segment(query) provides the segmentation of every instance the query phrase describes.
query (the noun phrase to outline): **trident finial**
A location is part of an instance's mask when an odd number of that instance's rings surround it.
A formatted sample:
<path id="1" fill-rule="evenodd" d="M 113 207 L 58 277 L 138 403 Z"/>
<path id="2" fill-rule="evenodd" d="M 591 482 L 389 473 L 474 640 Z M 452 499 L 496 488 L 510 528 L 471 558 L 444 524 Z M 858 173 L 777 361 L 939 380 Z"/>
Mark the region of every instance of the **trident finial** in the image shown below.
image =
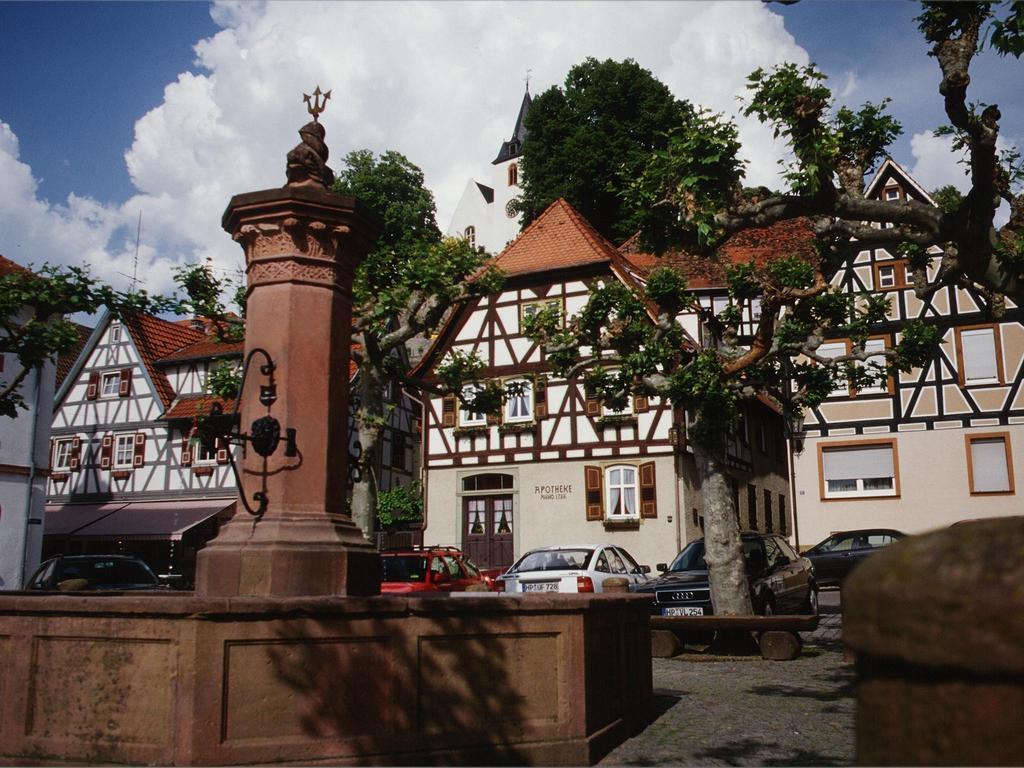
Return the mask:
<path id="1" fill-rule="evenodd" d="M 304 103 L 306 103 L 309 114 L 313 116 L 313 121 L 318 123 L 318 117 L 325 109 L 327 101 L 331 96 L 330 90 L 323 94 L 318 84 L 312 96 L 304 93 Z"/>

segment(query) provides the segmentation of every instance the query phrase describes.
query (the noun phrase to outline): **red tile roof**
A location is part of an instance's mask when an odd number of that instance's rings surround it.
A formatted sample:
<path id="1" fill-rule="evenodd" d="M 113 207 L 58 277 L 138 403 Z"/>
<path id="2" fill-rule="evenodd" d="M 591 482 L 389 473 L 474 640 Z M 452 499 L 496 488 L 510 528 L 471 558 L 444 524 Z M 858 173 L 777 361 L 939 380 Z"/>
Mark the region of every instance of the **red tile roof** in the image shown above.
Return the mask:
<path id="1" fill-rule="evenodd" d="M 0 276 L 1 276 L 15 272 L 21 272 L 31 274 L 31 270 L 28 269 L 5 257 L 0 254 Z"/>
<path id="2" fill-rule="evenodd" d="M 55 386 L 59 389 L 64 380 L 70 372 L 94 329 L 76 323 L 72 323 L 75 327 L 78 333 L 78 339 L 75 345 L 72 349 L 58 357 L 56 367 L 56 379 Z"/>
<path id="3" fill-rule="evenodd" d="M 196 342 L 173 352 L 160 358 L 159 363 L 234 355 L 242 356 L 244 349 L 244 342 L 221 341 L 215 337 L 208 336 Z"/>
<path id="4" fill-rule="evenodd" d="M 802 217 L 778 222 L 766 228 L 751 228 L 736 234 L 723 245 L 718 260 L 699 256 L 681 250 L 668 252 L 659 257 L 640 251 L 637 236 L 632 237 L 621 246 L 620 250 L 625 259 L 641 273 L 648 273 L 658 266 L 668 266 L 680 269 L 688 277 L 690 287 L 696 289 L 721 287 L 725 286 L 725 267 L 731 264 L 745 264 L 752 260 L 758 269 L 782 256 L 795 255 L 804 258 L 812 258 L 815 254 L 814 234 L 807 220 Z"/>
<path id="5" fill-rule="evenodd" d="M 511 243 L 492 263 L 508 276 L 514 276 L 609 262 L 617 255 L 614 246 L 599 234 L 582 215 L 562 198 L 554 202 Z"/>
<path id="6" fill-rule="evenodd" d="M 205 333 L 146 314 L 136 314 L 124 317 L 123 321 L 130 333 L 148 374 L 165 408 L 169 407 L 174 398 L 174 392 L 164 373 L 155 366 L 156 361 L 184 347 L 205 339 Z"/>
<path id="7" fill-rule="evenodd" d="M 198 395 L 188 395 L 180 397 L 165 413 L 162 418 L 166 420 L 179 419 L 191 419 L 201 415 L 209 415 L 216 405 L 220 408 L 220 412 L 230 414 L 235 406 L 235 400 L 227 400 L 204 394 Z"/>

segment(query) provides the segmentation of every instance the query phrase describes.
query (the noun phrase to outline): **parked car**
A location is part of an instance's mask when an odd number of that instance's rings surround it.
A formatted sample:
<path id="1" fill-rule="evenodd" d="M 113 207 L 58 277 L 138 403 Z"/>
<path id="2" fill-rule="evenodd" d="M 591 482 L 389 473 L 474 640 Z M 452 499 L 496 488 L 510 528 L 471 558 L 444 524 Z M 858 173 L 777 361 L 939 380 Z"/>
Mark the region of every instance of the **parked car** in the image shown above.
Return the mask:
<path id="1" fill-rule="evenodd" d="M 818 587 L 810 561 L 798 555 L 783 537 L 763 533 L 743 532 L 741 538 L 754 611 L 758 614 L 818 614 Z M 653 614 L 669 616 L 709 615 L 713 613 L 708 572 L 704 557 L 704 539 L 698 539 L 687 545 L 669 566 L 657 565 L 662 575 L 635 588 L 635 592 L 653 595 Z"/>
<path id="2" fill-rule="evenodd" d="M 510 593 L 550 592 L 577 593 L 602 592 L 604 583 L 608 578 L 619 577 L 626 578 L 631 588 L 647 581 L 651 570 L 649 566 L 641 565 L 623 548 L 611 545 L 592 544 L 575 546 L 551 546 L 532 550 L 523 555 L 497 582 L 499 591 Z"/>
<path id="3" fill-rule="evenodd" d="M 877 528 L 839 532 L 834 534 L 805 552 L 804 556 L 812 562 L 819 586 L 839 586 L 856 566 L 870 555 L 906 536 L 898 530 Z"/>
<path id="4" fill-rule="evenodd" d="M 146 563 L 137 557 L 122 555 L 60 555 L 44 561 L 29 580 L 25 589 L 56 591 L 118 591 L 166 589 Z"/>
<path id="5" fill-rule="evenodd" d="M 460 550 L 453 547 L 418 546 L 406 549 L 381 552 L 381 592 L 386 594 L 432 592 L 461 592 L 469 589 L 490 591 L 491 586 L 478 567 Z"/>

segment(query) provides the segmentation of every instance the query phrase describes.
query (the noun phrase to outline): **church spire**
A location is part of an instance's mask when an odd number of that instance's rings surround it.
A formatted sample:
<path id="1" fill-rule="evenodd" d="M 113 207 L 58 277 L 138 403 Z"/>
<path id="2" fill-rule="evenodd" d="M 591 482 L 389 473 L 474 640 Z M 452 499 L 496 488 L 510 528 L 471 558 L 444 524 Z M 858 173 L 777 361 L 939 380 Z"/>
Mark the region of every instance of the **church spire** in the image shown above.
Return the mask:
<path id="1" fill-rule="evenodd" d="M 527 130 L 525 126 L 525 121 L 532 100 L 528 89 L 529 83 L 527 78 L 527 86 L 524 94 L 511 138 L 503 143 L 496 158 L 491 163 L 498 164 L 519 157 L 522 152 L 522 146 L 527 134 Z"/>

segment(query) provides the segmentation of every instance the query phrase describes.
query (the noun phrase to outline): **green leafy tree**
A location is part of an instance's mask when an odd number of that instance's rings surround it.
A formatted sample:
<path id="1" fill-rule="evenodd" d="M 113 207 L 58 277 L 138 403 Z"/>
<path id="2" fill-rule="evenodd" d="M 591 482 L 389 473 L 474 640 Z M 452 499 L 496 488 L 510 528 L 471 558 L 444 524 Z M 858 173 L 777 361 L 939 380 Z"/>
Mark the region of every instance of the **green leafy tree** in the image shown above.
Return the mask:
<path id="1" fill-rule="evenodd" d="M 377 522 L 382 529 L 389 530 L 411 523 L 419 523 L 422 519 L 423 508 L 422 487 L 418 481 L 410 486 L 397 486 L 393 488 L 379 493 L 377 504 Z"/>
<path id="2" fill-rule="evenodd" d="M 693 112 L 688 104 L 675 98 L 666 86 L 631 59 L 621 61 L 588 59 L 570 69 L 563 88 L 554 86 L 533 99 L 526 120 L 527 135 L 521 160 L 523 193 L 518 203 L 527 224 L 556 199 L 565 198 L 605 236 L 619 243 L 637 231 L 638 217 L 619 195 L 627 181 L 639 175 L 653 150 L 665 149 L 667 132 L 688 122 Z"/>
<path id="3" fill-rule="evenodd" d="M 656 252 L 677 248 L 709 260 L 728 287 L 731 305 L 717 314 L 696 302 L 683 273 L 664 267 L 652 271 L 640 296 L 615 283 L 594 291 L 587 307 L 563 328 L 551 312 L 537 315 L 528 331 L 547 347 L 549 361 L 562 376 L 583 375 L 587 388 L 616 407 L 633 393 L 665 397 L 697 416 L 690 433 L 701 475 L 705 506 L 707 559 L 716 611 L 747 614 L 751 607 L 731 490 L 726 482 L 725 437 L 735 426 L 743 403 L 758 395 L 772 395 L 791 416 L 822 401 L 836 386 L 864 387 L 931 361 L 941 334 L 935 325 L 908 323 L 896 348 L 879 350 L 865 344 L 872 326 L 886 316 L 885 296 L 852 296 L 829 288 L 829 278 L 857 249 L 886 245 L 911 260 L 917 296 L 928 298 L 945 285 L 969 287 L 988 297 L 993 316 L 1003 311 L 1002 295 L 1024 302 L 1024 200 L 1019 193 L 1024 172 L 1017 150 L 997 152 L 1000 112 L 996 105 L 978 106 L 967 103 L 970 63 L 985 39 L 1000 52 L 1019 57 L 1024 37 L 1024 3 L 925 3 L 918 22 L 943 75 L 939 87 L 950 124 L 937 132 L 952 136 L 969 169 L 971 189 L 963 196 L 942 189 L 935 207 L 911 200 L 891 202 L 866 198 L 864 183 L 901 130 L 886 103 L 837 108 L 824 76 L 815 68 L 787 64 L 750 74 L 745 112 L 767 124 L 790 145 L 793 160 L 784 167 L 785 191 L 746 190 L 736 127 L 721 116 L 702 110 L 669 133 L 667 147 L 651 153 L 624 193 L 638 215 L 642 242 Z M 803 229 L 807 246 L 780 253 L 768 265 L 730 264 L 721 248 L 738 232 L 774 225 Z M 694 312 L 707 330 L 710 343 L 697 347 L 684 343 L 676 316 Z M 849 337 L 852 351 L 835 358 L 818 353 L 824 338 Z M 750 337 L 741 336 L 740 309 L 760 301 L 760 316 Z M 1009 221 L 997 231 L 992 222 L 1000 201 L 1009 205 Z M 940 258 L 927 253 L 932 245 L 943 248 Z"/>
<path id="4" fill-rule="evenodd" d="M 31 371 L 73 348 L 78 340 L 78 330 L 68 317 L 77 313 L 91 314 L 105 306 L 118 317 L 140 312 L 176 311 L 181 307 L 176 300 L 158 296 L 151 297 L 144 292 L 119 292 L 95 279 L 86 268 L 45 265 L 35 270 L 15 269 L 0 277 L 0 323 L 2 327 L 0 338 L 0 352 L 17 358 L 18 364 L 7 369 L 0 383 L 0 415 L 16 419 L 19 408 L 27 407 L 19 388 Z"/>

